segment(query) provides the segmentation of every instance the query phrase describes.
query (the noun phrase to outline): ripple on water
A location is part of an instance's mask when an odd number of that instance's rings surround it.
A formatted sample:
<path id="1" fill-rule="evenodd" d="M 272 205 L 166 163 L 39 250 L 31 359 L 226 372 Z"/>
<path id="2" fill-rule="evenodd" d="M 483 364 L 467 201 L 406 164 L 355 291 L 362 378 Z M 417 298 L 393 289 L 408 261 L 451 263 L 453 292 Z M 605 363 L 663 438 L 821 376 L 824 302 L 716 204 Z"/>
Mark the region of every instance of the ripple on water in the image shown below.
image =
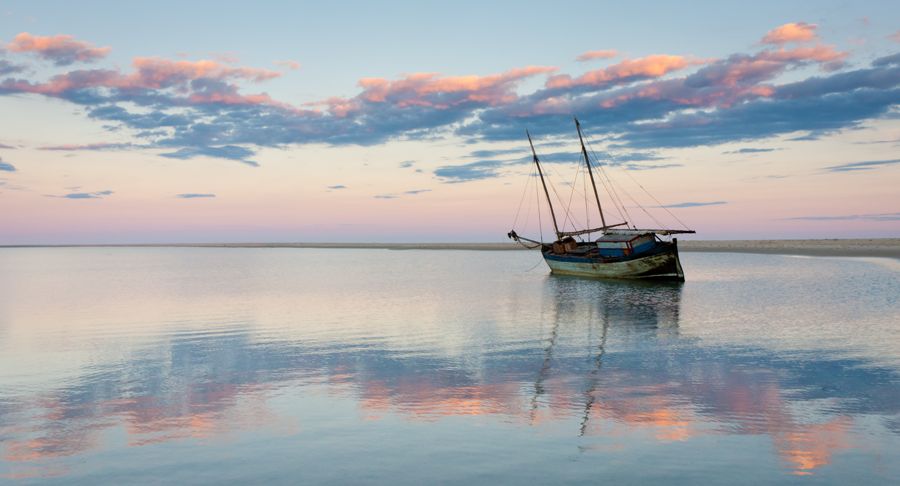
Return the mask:
<path id="1" fill-rule="evenodd" d="M 0 282 L 0 478 L 30 477 L 67 483 L 182 481 L 234 482 L 291 477 L 310 482 L 422 482 L 440 478 L 454 482 L 592 482 L 597 480 L 691 482 L 783 482 L 796 475 L 812 475 L 824 483 L 881 482 L 899 475 L 900 425 L 900 337 L 897 332 L 900 267 L 880 260 L 690 253 L 683 255 L 688 281 L 683 285 L 653 285 L 551 277 L 542 271 L 526 272 L 537 255 L 526 252 L 391 252 L 374 250 L 120 249 L 1 250 L 0 265 L 8 277 Z"/>

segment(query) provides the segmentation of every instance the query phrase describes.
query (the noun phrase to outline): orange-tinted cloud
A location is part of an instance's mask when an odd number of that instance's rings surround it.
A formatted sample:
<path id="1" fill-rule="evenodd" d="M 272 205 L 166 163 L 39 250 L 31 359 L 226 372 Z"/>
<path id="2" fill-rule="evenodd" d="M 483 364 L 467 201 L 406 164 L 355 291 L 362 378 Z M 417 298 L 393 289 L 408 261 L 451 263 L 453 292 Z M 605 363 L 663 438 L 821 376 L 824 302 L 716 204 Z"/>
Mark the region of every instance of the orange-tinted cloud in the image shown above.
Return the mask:
<path id="1" fill-rule="evenodd" d="M 791 42 L 807 42 L 816 38 L 816 33 L 817 25 L 800 22 L 795 23 L 788 23 L 778 27 L 770 31 L 762 38 L 761 43 L 766 44 L 775 44 L 779 45 Z"/>
<path id="2" fill-rule="evenodd" d="M 294 109 L 286 104 L 275 101 L 266 94 L 240 95 L 237 87 L 229 82 L 237 80 L 260 82 L 281 76 L 280 72 L 266 69 L 228 66 L 220 62 L 209 60 L 187 61 L 176 61 L 158 58 L 137 57 L 133 60 L 134 72 L 127 74 L 107 69 L 77 70 L 53 76 L 47 82 L 37 83 L 15 79 L 8 79 L 0 83 L 0 89 L 53 96 L 63 96 L 78 90 L 101 88 L 124 90 L 158 90 L 175 89 L 178 94 L 185 94 L 183 101 L 193 104 L 268 105 Z M 189 85 L 195 81 L 208 81 L 198 86 Z"/>
<path id="3" fill-rule="evenodd" d="M 774 51 L 764 51 L 757 56 L 761 59 L 782 62 L 797 62 L 812 61 L 822 63 L 826 63 L 838 61 L 843 61 L 848 56 L 848 52 L 838 51 L 833 46 L 821 45 L 810 47 L 799 47 L 787 50 L 781 49 Z"/>
<path id="4" fill-rule="evenodd" d="M 696 63 L 684 57 L 675 55 L 652 55 L 647 57 L 623 61 L 607 68 L 591 71 L 573 79 L 570 75 L 560 75 L 551 77 L 546 84 L 546 88 L 567 88 L 577 86 L 601 86 L 613 84 L 617 82 L 660 77 L 670 72 L 682 69 L 692 64 Z"/>
<path id="5" fill-rule="evenodd" d="M 265 93 L 244 95 L 233 91 L 216 91 L 207 93 L 193 93 L 188 98 L 191 104 L 209 104 L 238 105 L 262 105 L 283 106 L 287 107 L 287 105 L 276 101 Z"/>
<path id="6" fill-rule="evenodd" d="M 598 105 L 605 109 L 614 108 L 637 99 L 656 100 L 668 100 L 681 106 L 701 106 L 730 107 L 739 102 L 757 98 L 767 98 L 774 95 L 776 87 L 762 82 L 770 80 L 791 68 L 817 62 L 824 70 L 832 70 L 841 66 L 849 53 L 836 50 L 833 46 L 819 45 L 808 47 L 798 47 L 791 49 L 764 50 L 754 55 L 736 55 L 713 63 L 686 78 L 671 80 L 660 80 L 619 92 L 603 100 Z M 550 105 L 545 101 L 535 105 L 538 113 L 542 110 L 551 113 L 570 109 L 567 105 L 558 100 Z"/>
<path id="7" fill-rule="evenodd" d="M 71 35 L 41 36 L 35 36 L 25 31 L 15 36 L 12 42 L 6 46 L 11 52 L 26 52 L 33 53 L 42 58 L 53 61 L 57 65 L 67 65 L 77 62 L 92 62 L 104 58 L 112 49 L 108 47 L 96 47 L 86 42 L 75 40 Z"/>
<path id="8" fill-rule="evenodd" d="M 361 78 L 358 83 L 363 90 L 360 94 L 353 98 L 334 97 L 315 104 L 328 106 L 331 113 L 339 117 L 344 117 L 362 109 L 365 104 L 374 104 L 389 103 L 399 108 L 420 107 L 443 109 L 471 103 L 486 106 L 496 106 L 513 101 L 518 98 L 514 90 L 517 83 L 527 78 L 556 71 L 556 67 L 538 66 L 527 66 L 514 69 L 498 74 L 482 76 L 473 75 L 463 76 L 442 76 L 437 73 L 414 73 L 394 81 L 381 78 Z"/>
<path id="9" fill-rule="evenodd" d="M 265 69 L 241 67 L 230 67 L 219 62 L 210 60 L 188 61 L 175 61 L 158 58 L 136 57 L 132 63 L 137 72 L 122 79 L 123 87 L 154 88 L 161 88 L 184 82 L 203 78 L 220 80 L 227 79 L 240 79 L 258 82 L 275 78 L 281 76 L 279 72 Z"/>
<path id="10" fill-rule="evenodd" d="M 824 134 L 822 116 L 811 116 L 773 100 L 783 85 L 775 82 L 778 76 L 794 68 L 817 63 L 826 71 L 840 67 L 849 54 L 815 41 L 815 26 L 800 23 L 780 27 L 765 37 L 774 43 L 755 53 L 737 53 L 719 60 L 701 60 L 685 56 L 661 54 L 626 60 L 584 74 L 549 76 L 544 88 L 527 93 L 520 90 L 526 78 L 553 73 L 555 68 L 530 66 L 490 75 L 450 76 L 427 72 L 410 74 L 397 79 L 361 78 L 358 92 L 309 104 L 322 110 L 304 110 L 273 99 L 265 93 L 243 94 L 243 85 L 280 76 L 276 71 L 235 66 L 214 60 L 195 61 L 137 57 L 130 72 L 117 69 L 77 70 L 38 80 L 9 77 L 0 81 L 0 94 L 34 93 L 68 100 L 89 108 L 89 117 L 140 130 L 138 137 L 182 149 L 175 153 L 200 155 L 194 147 L 267 146 L 295 143 L 378 143 L 400 136 L 420 137 L 450 132 L 482 139 L 507 140 L 521 133 L 521 123 L 546 123 L 545 130 L 559 133 L 547 115 L 569 115 L 573 113 L 602 120 L 603 130 L 623 133 L 624 139 L 649 146 L 707 144 L 713 139 L 722 141 L 813 129 Z M 834 131 L 884 114 L 891 107 L 890 77 L 863 69 L 842 77 L 839 91 L 826 97 L 809 87 L 806 96 L 837 104 L 824 121 Z M 728 122 L 739 117 L 760 115 L 782 105 L 778 115 L 785 123 Z M 758 98 L 770 98 L 766 107 L 727 111 Z M 865 96 L 853 84 L 878 85 L 878 96 Z M 872 70 L 888 71 L 889 57 L 873 63 Z M 581 59 L 607 57 L 611 52 L 593 51 L 582 54 Z M 170 132 L 146 130 L 165 119 Z M 698 134 L 697 123 L 707 126 L 703 136 L 685 137 L 690 133 Z M 785 44 L 774 40 L 811 40 L 808 44 Z M 700 64 L 704 65 L 691 74 L 672 75 Z M 649 123 L 664 119 L 668 122 L 654 125 L 652 138 Z M 699 113 L 686 111 L 695 108 L 716 108 Z M 734 123 L 728 130 L 715 130 L 726 123 Z M 838 97 L 862 99 L 838 103 Z M 658 134 L 679 132 L 679 136 L 662 137 Z M 865 110 L 857 109 L 862 101 L 868 103 Z M 808 77 L 810 85 L 820 82 Z M 793 85 L 794 94 L 802 89 Z"/>
<path id="11" fill-rule="evenodd" d="M 583 62 L 599 59 L 607 59 L 616 57 L 618 54 L 616 50 L 595 50 L 591 51 L 587 51 L 576 57 L 576 61 Z"/>

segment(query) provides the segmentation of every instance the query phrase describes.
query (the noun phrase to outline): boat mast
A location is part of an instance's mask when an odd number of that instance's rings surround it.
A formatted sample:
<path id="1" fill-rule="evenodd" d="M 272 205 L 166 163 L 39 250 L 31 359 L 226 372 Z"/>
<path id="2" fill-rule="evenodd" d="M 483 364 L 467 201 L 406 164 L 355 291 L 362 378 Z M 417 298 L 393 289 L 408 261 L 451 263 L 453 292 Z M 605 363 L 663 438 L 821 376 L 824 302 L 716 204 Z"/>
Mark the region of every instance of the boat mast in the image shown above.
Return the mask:
<path id="1" fill-rule="evenodd" d="M 587 151 L 586 150 L 579 122 L 577 118 L 574 118 L 581 146 L 582 151 L 590 178 L 593 190 L 601 219 L 602 227 L 601 229 L 605 229 L 606 225 L 597 189 Z"/>
<path id="2" fill-rule="evenodd" d="M 560 233 L 554 211 L 547 187 L 539 161 L 538 157 L 534 148 L 530 134 L 526 129 L 526 132 L 533 155 L 533 160 L 537 168 L 549 207 L 557 239 L 560 239 Z"/>

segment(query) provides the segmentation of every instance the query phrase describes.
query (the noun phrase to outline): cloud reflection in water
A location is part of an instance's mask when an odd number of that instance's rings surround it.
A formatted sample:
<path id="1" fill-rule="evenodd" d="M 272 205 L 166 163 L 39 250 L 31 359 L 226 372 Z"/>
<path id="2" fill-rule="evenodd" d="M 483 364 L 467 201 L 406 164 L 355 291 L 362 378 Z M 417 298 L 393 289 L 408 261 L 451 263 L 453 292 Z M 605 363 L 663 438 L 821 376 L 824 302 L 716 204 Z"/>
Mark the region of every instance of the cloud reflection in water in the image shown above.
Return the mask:
<path id="1" fill-rule="evenodd" d="M 401 419 L 441 434 L 436 425 L 452 417 L 487 426 L 542 429 L 567 438 L 582 451 L 609 454 L 642 437 L 661 444 L 688 444 L 700 437 L 765 436 L 788 472 L 809 475 L 834 461 L 836 455 L 862 447 L 861 431 L 872 424 L 859 422 L 866 416 L 879 417 L 887 427 L 878 433 L 898 435 L 888 422 L 900 412 L 900 389 L 896 370 L 823 353 L 779 353 L 753 346 L 710 345 L 681 331 L 683 287 L 598 282 L 540 276 L 541 300 L 534 305 L 539 315 L 535 325 L 527 324 L 456 354 L 410 341 L 403 345 L 388 339 L 390 324 L 375 320 L 370 334 L 346 333 L 336 328 L 294 338 L 264 332 L 266 327 L 252 320 L 195 331 L 167 323 L 158 339 L 122 350 L 121 359 L 81 367 L 73 378 L 53 386 L 0 393 L 0 450 L 8 466 L 5 476 L 65 474 L 75 459 L 122 445 L 138 449 L 194 441 L 200 446 L 236 441 L 253 434 L 284 437 L 303 436 L 304 423 L 316 417 L 334 417 L 349 428 L 366 428 L 366 422 Z M 334 410 L 279 404 L 287 396 L 332 402 Z M 348 405 L 357 411 L 356 419 L 342 416 L 338 410 Z"/>

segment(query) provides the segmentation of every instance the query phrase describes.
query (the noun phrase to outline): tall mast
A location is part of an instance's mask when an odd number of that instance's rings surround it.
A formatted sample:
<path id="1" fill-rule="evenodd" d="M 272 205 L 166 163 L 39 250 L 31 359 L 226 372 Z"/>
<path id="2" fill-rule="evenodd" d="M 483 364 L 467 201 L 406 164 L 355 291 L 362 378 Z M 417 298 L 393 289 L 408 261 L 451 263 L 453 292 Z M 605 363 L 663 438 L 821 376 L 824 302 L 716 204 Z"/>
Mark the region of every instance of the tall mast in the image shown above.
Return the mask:
<path id="1" fill-rule="evenodd" d="M 606 225 L 599 197 L 592 170 L 592 167 L 584 143 L 579 121 L 575 117 L 575 122 L 583 154 L 592 185 L 601 220 L 602 227 L 606 229 Z"/>
<path id="2" fill-rule="evenodd" d="M 526 132 L 533 155 L 533 160 L 537 168 L 549 207 L 557 239 L 560 237 L 560 233 L 554 211 L 547 187 L 538 158 L 536 154 L 530 134 L 526 129 Z"/>

